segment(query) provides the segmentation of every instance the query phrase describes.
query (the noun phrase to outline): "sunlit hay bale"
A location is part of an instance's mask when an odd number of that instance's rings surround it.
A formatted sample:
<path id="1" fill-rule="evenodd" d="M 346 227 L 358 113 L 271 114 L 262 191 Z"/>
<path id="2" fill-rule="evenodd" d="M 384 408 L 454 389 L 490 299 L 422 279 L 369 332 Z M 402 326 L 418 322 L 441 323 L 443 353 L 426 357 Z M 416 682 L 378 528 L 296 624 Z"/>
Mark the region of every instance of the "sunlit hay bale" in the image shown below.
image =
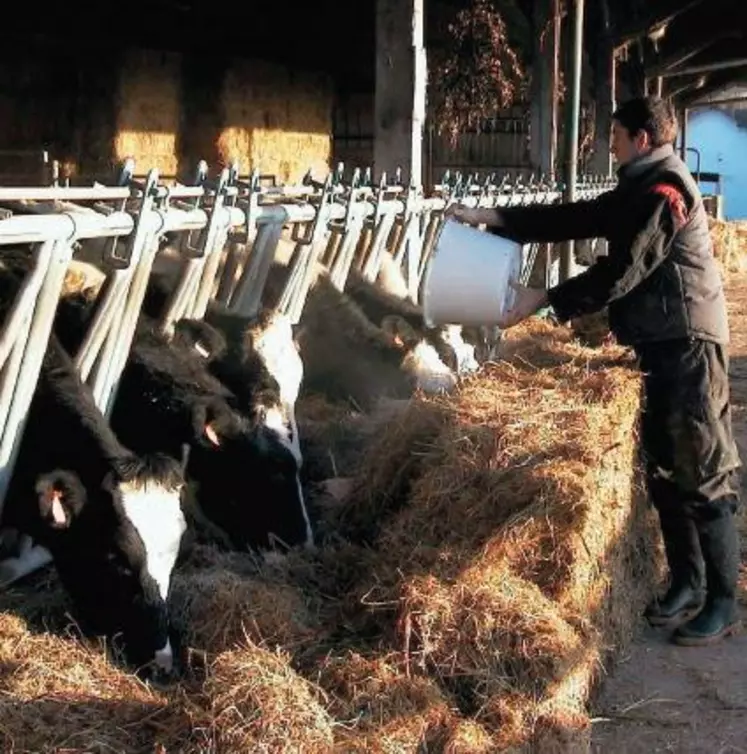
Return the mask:
<path id="1" fill-rule="evenodd" d="M 498 741 L 487 731 L 485 727 L 471 720 L 459 720 L 452 727 L 445 741 L 443 750 L 444 754 L 487 754 L 500 750 Z"/>
<path id="2" fill-rule="evenodd" d="M 163 177 L 174 177 L 178 171 L 177 142 L 180 126 L 181 55 L 160 51 L 131 49 L 126 53 L 127 59 L 120 69 L 119 87 L 116 98 L 116 133 L 113 145 L 113 156 L 116 162 L 130 157 L 134 158 L 137 165 L 157 168 Z"/>
<path id="3" fill-rule="evenodd" d="M 227 752 L 248 752 L 253 751 L 313 753 L 330 751 L 333 739 L 332 720 L 322 705 L 317 690 L 291 668 L 288 656 L 282 652 L 272 652 L 248 643 L 243 648 L 220 654 L 213 662 L 203 689 L 205 706 L 209 711 L 211 729 L 215 750 Z"/>
<path id="4" fill-rule="evenodd" d="M 486 552 L 482 560 L 459 577 L 456 583 L 447 586 L 432 576 L 414 578 L 404 587 L 399 625 L 405 645 L 419 664 L 439 676 L 465 704 L 474 703 L 502 690 L 541 694 L 549 683 L 562 677 L 570 665 L 570 659 L 582 648 L 582 637 L 562 617 L 555 606 L 532 584 L 516 577 L 500 563 L 491 564 L 491 554 Z"/>
<path id="5" fill-rule="evenodd" d="M 201 547 L 192 556 L 192 564 L 174 573 L 170 607 L 172 622 L 183 631 L 187 642 L 192 648 L 213 654 L 233 649 L 249 641 L 267 647 L 281 646 L 291 653 L 314 643 L 325 633 L 321 621 L 319 597 L 312 590 L 305 590 L 294 572 L 303 556 L 278 556 L 265 559 L 237 553 L 223 553 L 213 548 Z"/>
<path id="6" fill-rule="evenodd" d="M 709 216 L 708 220 L 714 255 L 720 264 L 723 271 L 729 273 L 738 273 L 747 270 L 747 230 L 744 224 L 732 221 L 723 221 Z"/>
<path id="7" fill-rule="evenodd" d="M 571 711 L 542 714 L 534 721 L 534 731 L 532 743 L 535 751 L 540 751 L 544 754 L 566 754 L 588 752 L 590 747 L 591 724 L 587 714 Z"/>
<path id="8" fill-rule="evenodd" d="M 290 184 L 299 182 L 308 169 L 326 172 L 331 154 L 332 112 L 333 92 L 329 76 L 312 72 L 302 73 L 277 64 L 236 58 L 232 60 L 223 79 L 220 95 L 219 129 L 215 148 L 221 165 L 236 160 L 267 175 L 274 175 L 279 183 Z"/>

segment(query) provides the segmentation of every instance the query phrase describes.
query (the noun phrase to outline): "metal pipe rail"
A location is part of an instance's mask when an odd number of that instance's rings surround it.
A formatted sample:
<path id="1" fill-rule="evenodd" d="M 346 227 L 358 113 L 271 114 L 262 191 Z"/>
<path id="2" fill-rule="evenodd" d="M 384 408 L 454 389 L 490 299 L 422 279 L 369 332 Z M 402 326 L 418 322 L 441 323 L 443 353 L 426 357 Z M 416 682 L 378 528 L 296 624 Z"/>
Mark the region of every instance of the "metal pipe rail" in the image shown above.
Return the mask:
<path id="1" fill-rule="evenodd" d="M 97 405 L 109 416 L 129 351 L 161 236 L 172 231 L 184 234 L 181 249 L 187 261 L 160 327 L 168 334 L 180 317 L 202 317 L 212 296 L 235 309 L 252 315 L 259 309 L 267 277 L 284 227 L 291 227 L 295 249 L 279 308 L 299 323 L 317 263 L 323 262 L 336 288 L 344 290 L 351 268 L 373 281 L 377 278 L 385 250 L 404 268 L 410 296 L 415 302 L 447 207 L 455 202 L 484 207 L 506 207 L 560 201 L 564 187 L 543 179 L 474 181 L 470 176 L 445 176 L 433 196 L 425 197 L 420 187 L 402 185 L 398 174 L 390 185 L 384 175 L 377 187 L 371 184 L 370 171 L 354 173 L 350 182 L 343 181 L 342 166 L 322 184 L 308 180 L 301 186 L 260 187 L 257 171 L 246 182 L 239 179 L 237 166 L 225 169 L 216 181 L 207 181 L 207 165 L 200 163 L 193 185 L 162 186 L 154 169 L 142 183 L 134 180 L 134 163 L 128 162 L 116 186 L 64 187 L 0 187 L 0 202 L 51 202 L 50 206 L 12 206 L 12 212 L 27 212 L 0 220 L 0 258 L 5 246 L 31 244 L 31 270 L 9 312 L 0 340 L 0 514 L 64 280 L 76 244 L 108 238 L 102 258 L 110 268 L 98 311 L 74 360 L 82 378 L 91 386 Z M 241 274 L 235 289 L 223 284 L 219 270 L 229 233 L 242 232 L 249 248 L 244 267 L 237 270 L 226 265 L 222 274 Z M 582 176 L 575 191 L 578 199 L 591 199 L 615 186 L 608 178 Z M 521 281 L 527 281 L 537 257 L 537 245 L 526 246 Z M 125 246 L 123 257 L 116 255 L 117 247 Z M 92 208 L 76 202 L 94 202 Z"/>

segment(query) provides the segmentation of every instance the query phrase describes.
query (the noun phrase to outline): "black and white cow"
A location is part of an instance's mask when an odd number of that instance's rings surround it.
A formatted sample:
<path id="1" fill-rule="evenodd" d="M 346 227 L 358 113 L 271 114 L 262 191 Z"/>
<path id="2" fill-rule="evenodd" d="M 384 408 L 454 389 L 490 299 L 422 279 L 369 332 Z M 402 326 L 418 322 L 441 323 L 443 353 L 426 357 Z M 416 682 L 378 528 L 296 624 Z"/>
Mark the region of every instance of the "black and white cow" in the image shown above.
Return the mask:
<path id="1" fill-rule="evenodd" d="M 121 444 L 94 403 L 90 390 L 82 384 L 71 360 L 53 334 L 49 344 L 5 503 L 2 523 L 27 535 L 22 552 L 0 564 L 0 577 L 6 583 L 13 582 L 52 560 L 84 626 L 96 633 L 111 635 L 121 633 L 128 659 L 138 664 L 152 662 L 165 671 L 172 670 L 173 655 L 169 634 L 167 603 L 170 581 L 186 526 L 179 497 L 183 482 L 179 463 L 161 454 L 138 456 Z"/>
<path id="2" fill-rule="evenodd" d="M 46 350 L 5 501 L 2 526 L 21 533 L 18 550 L 0 564 L 0 582 L 10 584 L 52 561 L 84 627 L 98 634 L 121 634 L 128 659 L 137 664 L 151 663 L 168 672 L 173 663 L 167 608 L 170 581 L 186 526 L 180 499 L 184 482 L 180 463 L 162 454 L 137 455 L 116 437 L 60 342 L 53 334 Z M 0 297 L 3 309 L 13 300 L 27 271 L 26 264 L 14 265 L 4 253 Z"/>
<path id="3" fill-rule="evenodd" d="M 406 321 L 411 329 L 420 336 L 421 342 L 433 348 L 443 362 L 458 374 L 476 371 L 479 367 L 475 357 L 475 348 L 463 340 L 461 326 L 452 325 L 430 328 L 425 323 L 422 308 L 409 300 L 387 290 L 380 284 L 372 284 L 356 271 L 351 269 L 344 291 L 361 309 L 374 324 L 380 324 L 387 316 L 396 315 Z M 391 271 L 387 277 L 390 281 L 393 276 Z"/>
<path id="4" fill-rule="evenodd" d="M 254 318 L 245 317 L 215 302 L 210 302 L 203 322 L 186 318 L 174 324 L 174 342 L 190 343 L 206 361 L 210 373 L 224 384 L 234 395 L 240 410 L 276 434 L 277 438 L 293 455 L 300 470 L 303 462 L 295 413 L 295 405 L 302 385 L 304 368 L 294 337 L 289 318 L 265 306 Z M 170 282 L 155 274 L 149 284 L 144 305 L 144 315 L 158 319 L 164 313 L 170 292 Z M 217 341 L 218 332 L 224 339 L 223 344 Z"/>
<path id="5" fill-rule="evenodd" d="M 122 441 L 140 453 L 160 451 L 179 459 L 187 452 L 186 472 L 190 495 L 201 516 L 219 528 L 234 548 L 271 546 L 278 542 L 288 546 L 313 545 L 313 536 L 297 474 L 296 458 L 281 437 L 269 426 L 241 408 L 236 396 L 222 383 L 208 372 L 204 358 L 191 345 L 196 337 L 202 342 L 222 349 L 222 337 L 205 323 L 192 323 L 193 327 L 184 326 L 172 342 L 156 331 L 153 324 L 145 315 L 138 326 L 134 342 L 120 382 L 111 417 L 112 426 Z M 81 311 L 86 311 L 82 321 L 89 321 L 93 308 L 84 298 L 70 296 L 60 302 L 56 328 L 66 334 L 66 347 L 77 348 L 82 336 Z"/>
<path id="6" fill-rule="evenodd" d="M 323 271 L 317 277 L 307 297 L 301 321 L 297 328 L 296 337 L 304 367 L 304 389 L 325 395 L 334 400 L 351 400 L 366 411 L 374 408 L 381 398 L 409 398 L 417 388 L 429 393 L 448 392 L 454 388 L 456 379 L 452 371 L 441 360 L 435 350 L 420 337 L 400 316 L 390 314 L 380 322 L 380 326 L 374 325 L 352 299 L 338 290 Z"/>

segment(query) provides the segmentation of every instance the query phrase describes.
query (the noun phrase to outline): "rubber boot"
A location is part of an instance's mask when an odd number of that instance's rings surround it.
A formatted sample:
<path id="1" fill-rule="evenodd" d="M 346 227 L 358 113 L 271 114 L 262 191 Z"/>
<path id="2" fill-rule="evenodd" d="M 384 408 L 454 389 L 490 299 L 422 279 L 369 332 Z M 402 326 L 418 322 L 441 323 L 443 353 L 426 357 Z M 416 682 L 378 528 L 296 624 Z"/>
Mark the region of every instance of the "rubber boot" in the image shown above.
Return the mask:
<path id="1" fill-rule="evenodd" d="M 672 627 L 692 618 L 701 610 L 705 602 L 704 573 L 700 542 L 695 522 L 680 509 L 676 511 L 665 509 L 659 511 L 661 527 L 670 574 L 670 586 L 665 595 L 649 604 L 644 614 L 650 625 L 659 627 Z"/>
<path id="2" fill-rule="evenodd" d="M 688 646 L 699 646 L 713 644 L 738 630 L 736 595 L 740 557 L 739 537 L 734 515 L 729 513 L 716 519 L 703 522 L 698 525 L 701 549 L 705 563 L 707 586 L 706 602 L 701 612 L 694 618 L 677 629 L 672 638 L 675 643 Z"/>

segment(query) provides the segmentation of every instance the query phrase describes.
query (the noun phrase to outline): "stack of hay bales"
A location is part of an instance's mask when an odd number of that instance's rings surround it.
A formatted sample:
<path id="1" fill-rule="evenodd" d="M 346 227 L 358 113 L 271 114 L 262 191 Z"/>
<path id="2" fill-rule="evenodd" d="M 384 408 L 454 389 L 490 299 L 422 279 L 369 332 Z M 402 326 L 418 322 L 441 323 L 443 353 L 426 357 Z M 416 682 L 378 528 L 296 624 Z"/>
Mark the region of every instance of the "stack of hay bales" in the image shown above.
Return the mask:
<path id="1" fill-rule="evenodd" d="M 626 351 L 615 347 L 593 350 L 578 344 L 570 330 L 535 321 L 510 333 L 504 361 L 488 367 L 450 398 L 419 398 L 383 419 L 368 436 L 352 495 L 326 512 L 327 543 L 317 552 L 255 558 L 197 547 L 174 579 L 174 616 L 184 632 L 186 671 L 179 683 L 165 689 L 146 686 L 104 661 L 102 650 L 70 637 L 47 634 L 36 602 L 16 589 L 0 601 L 1 734 L 16 750 L 50 751 L 60 747 L 94 750 L 181 752 L 399 752 L 403 751 L 494 752 L 534 745 L 543 750 L 575 750 L 589 733 L 585 707 L 605 660 L 625 647 L 654 578 L 649 516 L 636 487 L 635 441 L 640 380 Z M 57 606 L 57 624 L 64 623 L 62 607 Z"/>
<path id="2" fill-rule="evenodd" d="M 316 174 L 326 175 L 331 154 L 332 138 L 332 83 L 322 74 L 292 72 L 283 66 L 257 61 L 234 60 L 224 78 L 220 102 L 222 127 L 218 136 L 217 151 L 220 162 L 225 165 L 237 160 L 241 165 L 256 167 L 264 174 L 275 175 L 280 183 L 298 183 L 309 168 Z"/>
<path id="3" fill-rule="evenodd" d="M 729 273 L 737 273 L 747 271 L 747 223 L 730 221 L 724 221 L 709 217 L 709 225 L 715 258 L 719 261 L 724 272 Z"/>
<path id="4" fill-rule="evenodd" d="M 115 162 L 121 162 L 130 157 L 134 158 L 140 170 L 157 168 L 162 176 L 176 176 L 178 169 L 177 144 L 181 120 L 181 57 L 174 53 L 129 48 L 122 63 L 116 100 L 116 132 L 114 140 L 113 155 Z"/>

